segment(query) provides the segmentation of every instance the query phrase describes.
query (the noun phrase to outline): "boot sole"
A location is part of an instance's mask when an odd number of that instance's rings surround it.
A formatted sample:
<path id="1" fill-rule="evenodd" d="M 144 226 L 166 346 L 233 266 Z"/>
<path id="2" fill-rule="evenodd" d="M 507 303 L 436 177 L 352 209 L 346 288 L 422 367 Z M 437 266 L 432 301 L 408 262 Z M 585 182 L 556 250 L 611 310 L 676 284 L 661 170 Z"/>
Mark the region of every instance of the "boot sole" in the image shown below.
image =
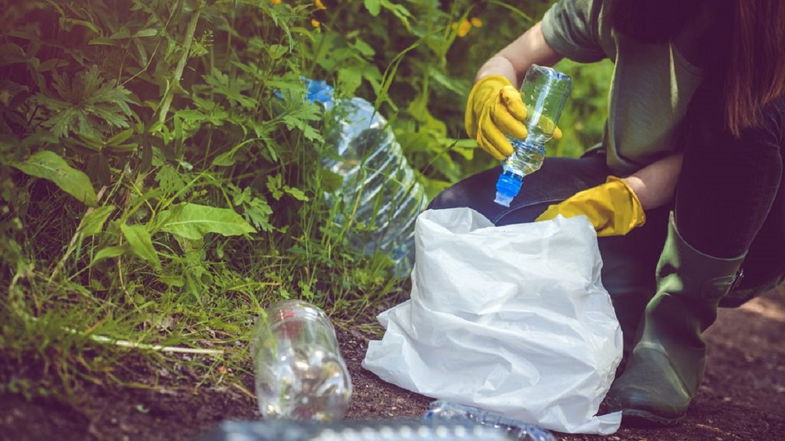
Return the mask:
<path id="1" fill-rule="evenodd" d="M 622 412 L 624 423 L 640 427 L 663 426 L 673 426 L 679 423 L 684 419 L 686 415 L 682 415 L 677 417 L 671 418 L 660 416 L 648 411 L 636 409 L 624 409 Z"/>

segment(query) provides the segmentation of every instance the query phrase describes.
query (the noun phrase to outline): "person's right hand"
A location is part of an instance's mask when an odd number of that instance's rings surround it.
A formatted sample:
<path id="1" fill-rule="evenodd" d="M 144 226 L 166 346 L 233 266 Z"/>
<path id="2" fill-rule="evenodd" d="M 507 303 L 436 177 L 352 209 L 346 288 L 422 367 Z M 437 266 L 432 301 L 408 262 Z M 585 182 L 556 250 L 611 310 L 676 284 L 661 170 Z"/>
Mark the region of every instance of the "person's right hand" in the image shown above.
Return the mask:
<path id="1" fill-rule="evenodd" d="M 525 123 L 528 112 L 519 92 L 506 77 L 499 75 L 489 75 L 475 83 L 469 95 L 465 116 L 465 128 L 468 135 L 477 141 L 481 148 L 498 160 L 503 160 L 513 153 L 513 147 L 506 135 L 521 139 L 526 139 L 528 133 Z M 553 123 L 543 115 L 537 125 L 550 125 L 542 128 L 546 132 L 553 131 L 553 138 L 559 140 L 562 134 L 559 127 L 553 127 Z"/>
<path id="2" fill-rule="evenodd" d="M 510 135 L 517 138 L 525 139 L 528 133 L 524 122 L 527 115 L 527 111 L 519 92 L 506 77 L 499 75 L 490 75 L 479 80 L 473 87 L 469 95 L 465 116 L 465 128 L 468 135 L 477 141 L 481 148 L 498 160 L 503 160 L 513 152 L 513 147 L 505 135 Z"/>

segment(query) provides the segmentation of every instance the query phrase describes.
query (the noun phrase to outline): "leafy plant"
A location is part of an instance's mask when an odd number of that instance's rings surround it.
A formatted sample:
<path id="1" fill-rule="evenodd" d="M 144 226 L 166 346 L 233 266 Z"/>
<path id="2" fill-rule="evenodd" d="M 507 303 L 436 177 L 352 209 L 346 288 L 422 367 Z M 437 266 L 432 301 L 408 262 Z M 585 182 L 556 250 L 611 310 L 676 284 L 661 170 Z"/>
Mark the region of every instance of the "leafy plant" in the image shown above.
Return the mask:
<path id="1" fill-rule="evenodd" d="M 406 285 L 392 278 L 389 256 L 362 254 L 331 226 L 340 218 L 323 200 L 336 178 L 320 168 L 320 158 L 332 154 L 322 135 L 322 108 L 307 101 L 303 75 L 335 84 L 337 97 L 363 96 L 385 115 L 431 196 L 465 176 L 493 165 L 463 134 L 463 106 L 476 68 L 491 54 L 525 31 L 544 11 L 548 2 L 396 0 L 333 1 L 207 0 L 33 0 L 25 2 L 0 1 L 0 235 L 0 282 L 8 294 L 0 297 L 0 349 L 9 356 L 30 356 L 55 364 L 63 391 L 75 377 L 101 376 L 128 351 L 112 341 L 145 350 L 158 345 L 180 345 L 203 351 L 221 349 L 220 361 L 242 374 L 246 353 L 232 342 L 247 340 L 251 321 L 270 303 L 280 298 L 303 297 L 324 307 L 345 327 L 354 317 L 371 315 L 383 303 L 406 291 Z M 599 121 L 585 119 L 597 109 L 603 91 L 589 85 L 575 87 L 575 116 L 564 116 L 565 142 L 586 145 L 602 132 Z M 577 80 L 599 84 L 607 72 L 594 68 L 572 72 Z M 172 361 L 150 355 L 150 363 Z"/>

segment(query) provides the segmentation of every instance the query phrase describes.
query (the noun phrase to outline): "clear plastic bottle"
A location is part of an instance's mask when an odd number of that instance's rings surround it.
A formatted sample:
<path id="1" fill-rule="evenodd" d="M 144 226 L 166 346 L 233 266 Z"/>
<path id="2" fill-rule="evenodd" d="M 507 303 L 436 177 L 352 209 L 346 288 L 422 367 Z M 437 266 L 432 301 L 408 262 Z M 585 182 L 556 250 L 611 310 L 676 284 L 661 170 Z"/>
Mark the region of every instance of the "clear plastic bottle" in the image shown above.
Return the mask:
<path id="1" fill-rule="evenodd" d="M 257 421 L 253 422 L 235 421 L 225 421 L 209 432 L 197 438 L 197 441 L 368 441 L 514 441 L 502 431 L 479 425 L 463 422 L 446 421 L 428 422 L 412 420 L 388 419 L 386 420 L 360 420 L 323 423 L 281 421 Z"/>
<path id="2" fill-rule="evenodd" d="M 255 331 L 251 348 L 255 370 L 255 383 L 259 409 L 265 418 L 284 418 L 298 420 L 311 420 L 326 421 L 343 417 L 349 404 L 352 390 L 351 380 L 344 361 L 341 357 L 334 329 L 326 313 L 314 305 L 299 300 L 287 300 L 275 304 L 266 311 L 266 318 L 261 320 Z"/>
<path id="3" fill-rule="evenodd" d="M 378 251 L 389 254 L 395 262 L 395 274 L 405 278 L 411 270 L 414 258 L 414 226 L 417 215 L 427 207 L 428 201 L 424 188 L 415 175 L 385 118 L 378 113 L 370 102 L 358 97 L 346 99 L 333 99 L 332 88 L 324 82 L 308 80 L 308 98 L 322 104 L 326 111 L 324 121 L 325 141 L 336 155 L 324 157 L 321 161 L 327 170 L 342 177 L 341 185 L 333 192 L 326 194 L 327 201 L 332 205 L 341 204 L 336 220 L 340 226 L 352 222 L 347 232 L 350 243 L 368 254 Z"/>
<path id="4" fill-rule="evenodd" d="M 423 418 L 427 421 L 443 420 L 456 421 L 466 421 L 503 430 L 509 438 L 515 441 L 557 441 L 556 437 L 549 431 L 534 425 L 508 418 L 498 414 L 475 407 L 442 400 L 436 400 L 430 404 Z"/>
<path id="5" fill-rule="evenodd" d="M 541 166 L 545 156 L 545 143 L 552 138 L 557 123 L 571 91 L 572 83 L 570 77 L 551 68 L 534 64 L 528 69 L 521 88 L 522 97 L 529 113 L 527 122 L 528 136 L 523 140 L 507 136 L 514 148 L 513 154 L 502 162 L 503 171 L 498 178 L 496 186 L 496 203 L 509 207 L 511 200 L 519 193 L 524 176 L 528 175 L 538 170 Z"/>

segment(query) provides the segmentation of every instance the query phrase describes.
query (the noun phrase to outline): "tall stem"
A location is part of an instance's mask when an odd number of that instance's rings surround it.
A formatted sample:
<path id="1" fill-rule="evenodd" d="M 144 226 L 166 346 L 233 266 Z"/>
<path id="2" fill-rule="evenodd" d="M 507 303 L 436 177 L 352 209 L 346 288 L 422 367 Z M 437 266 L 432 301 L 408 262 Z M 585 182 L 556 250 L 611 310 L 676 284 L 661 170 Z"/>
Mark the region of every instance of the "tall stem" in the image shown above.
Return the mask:
<path id="1" fill-rule="evenodd" d="M 165 121 L 173 98 L 174 91 L 179 85 L 186 63 L 188 59 L 196 28 L 201 12 L 201 4 L 196 10 L 189 23 L 186 32 L 185 38 L 183 42 L 183 53 L 177 64 L 174 74 L 167 90 L 167 93 L 162 104 L 159 116 L 159 121 L 162 125 Z"/>

